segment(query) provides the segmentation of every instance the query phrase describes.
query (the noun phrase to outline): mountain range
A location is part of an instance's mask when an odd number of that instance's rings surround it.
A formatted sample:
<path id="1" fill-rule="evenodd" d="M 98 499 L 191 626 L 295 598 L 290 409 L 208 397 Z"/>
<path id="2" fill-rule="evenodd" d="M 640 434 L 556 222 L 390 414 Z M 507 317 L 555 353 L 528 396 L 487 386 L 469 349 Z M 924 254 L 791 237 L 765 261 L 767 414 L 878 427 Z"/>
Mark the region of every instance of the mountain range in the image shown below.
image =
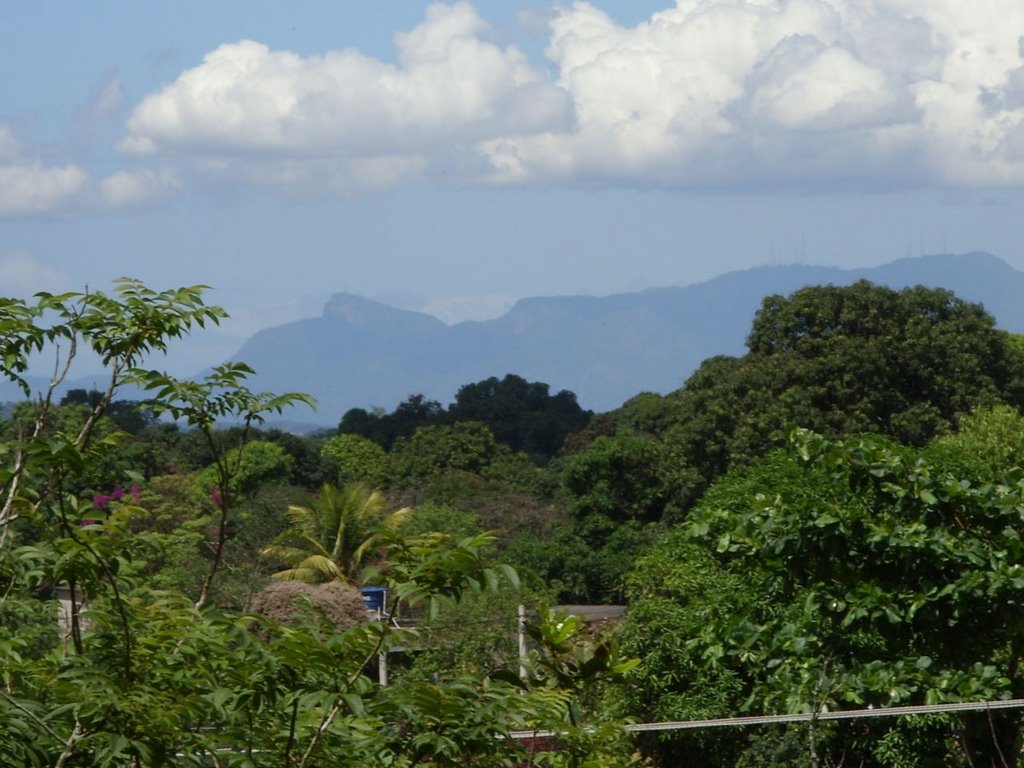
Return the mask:
<path id="1" fill-rule="evenodd" d="M 576 393 L 583 408 L 609 410 L 642 391 L 667 392 L 679 387 L 704 359 L 717 354 L 740 355 L 754 315 L 766 295 L 790 293 L 809 284 L 845 285 L 863 279 L 897 288 L 913 285 L 948 288 L 961 298 L 982 303 L 1003 329 L 1024 333 L 1024 274 L 991 254 L 977 252 L 902 259 L 876 267 L 853 269 L 799 265 L 762 267 L 728 273 L 702 283 L 603 296 L 536 297 L 519 300 L 506 314 L 492 320 L 462 322 L 450 326 L 425 313 L 395 308 L 348 293 L 334 294 L 319 316 L 264 329 L 247 340 L 233 359 L 247 361 L 258 373 L 250 387 L 256 391 L 304 391 L 316 396 L 320 407 L 311 418 L 300 412 L 290 415 L 313 424 L 332 425 L 351 407 L 391 409 L 412 393 L 449 403 L 460 385 L 510 373 L 549 384 L 553 392 L 566 388 Z M 0 386 L 0 399 L 17 400 L 21 394 L 5 383 Z M 97 376 L 68 382 L 67 388 L 89 388 Z"/>
<path id="2" fill-rule="evenodd" d="M 765 295 L 789 293 L 812 284 L 848 284 L 863 279 L 897 288 L 917 284 L 950 289 L 962 298 L 983 303 L 1003 329 L 1024 333 L 1024 274 L 987 252 L 902 259 L 877 267 L 850 270 L 821 266 L 772 266 L 732 272 L 699 284 L 596 297 L 576 296 L 523 298 L 498 319 L 447 325 L 427 314 L 392 307 L 344 292 L 331 297 L 321 316 L 266 329 L 250 338 L 236 355 L 259 371 L 256 387 L 271 391 L 302 390 L 319 399 L 317 422 L 335 424 L 349 407 L 390 409 L 409 395 L 418 393 L 447 404 L 461 385 L 509 372 L 576 393 L 582 406 L 599 411 L 613 408 L 642 391 L 668 392 L 679 387 L 704 359 L 717 354 L 742 354 L 752 319 Z"/>

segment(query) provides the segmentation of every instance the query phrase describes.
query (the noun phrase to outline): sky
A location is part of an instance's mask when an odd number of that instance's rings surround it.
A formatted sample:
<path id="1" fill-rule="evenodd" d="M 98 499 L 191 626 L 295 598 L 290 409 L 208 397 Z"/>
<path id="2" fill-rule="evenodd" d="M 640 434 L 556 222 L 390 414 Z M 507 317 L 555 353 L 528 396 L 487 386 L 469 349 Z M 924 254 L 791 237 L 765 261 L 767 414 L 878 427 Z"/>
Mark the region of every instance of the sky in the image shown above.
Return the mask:
<path id="1" fill-rule="evenodd" d="M 42 0 L 0 8 L 0 295 L 27 296 L 39 290 L 108 289 L 119 275 L 139 278 L 155 289 L 203 283 L 232 317 L 220 329 L 194 336 L 167 363 L 182 375 L 225 359 L 259 328 L 320 314 L 331 294 L 346 291 L 454 321 L 498 316 L 522 296 L 612 293 L 699 282 L 731 270 L 790 262 L 862 267 L 929 253 L 985 250 L 1024 270 L 1024 3 L 1014 0 L 726 0 L 437 3 L 318 0 L 145 3 L 109 0 L 81 4 Z"/>

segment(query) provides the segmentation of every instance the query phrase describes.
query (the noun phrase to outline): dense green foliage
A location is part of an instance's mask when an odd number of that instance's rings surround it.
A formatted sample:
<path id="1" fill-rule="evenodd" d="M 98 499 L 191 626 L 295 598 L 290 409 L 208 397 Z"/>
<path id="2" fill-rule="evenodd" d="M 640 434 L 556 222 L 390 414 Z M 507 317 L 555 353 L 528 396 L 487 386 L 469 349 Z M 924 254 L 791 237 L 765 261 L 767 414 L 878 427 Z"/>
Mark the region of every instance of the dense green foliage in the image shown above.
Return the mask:
<path id="1" fill-rule="evenodd" d="M 332 437 L 325 442 L 321 449 L 321 454 L 337 464 L 338 483 L 342 485 L 352 482 L 364 482 L 374 487 L 379 487 L 387 480 L 388 454 L 378 444 L 367 438 L 354 434 L 341 434 Z"/>
<path id="2" fill-rule="evenodd" d="M 455 400 L 448 409 L 447 416 L 452 421 L 478 421 L 488 425 L 497 440 L 511 448 L 542 459 L 554 456 L 561 449 L 567 435 L 585 426 L 591 414 L 578 405 L 575 394 L 566 390 L 551 395 L 547 384 L 527 381 L 513 374 L 507 374 L 503 379 L 491 378 L 461 387 L 456 394 Z"/>
<path id="3" fill-rule="evenodd" d="M 1024 404 L 1021 349 L 1005 332 L 998 331 L 983 307 L 960 300 L 947 291 L 920 287 L 898 291 L 862 282 L 846 287 L 829 286 L 804 288 L 790 297 L 772 296 L 765 299 L 748 336 L 748 353 L 740 358 L 718 357 L 707 360 L 678 391 L 663 398 L 644 396 L 624 406 L 616 417 L 618 431 L 653 434 L 664 443 L 671 494 L 666 501 L 667 513 L 677 516 L 691 507 L 714 479 L 732 467 L 741 466 L 783 444 L 788 425 L 801 426 L 831 437 L 862 433 L 880 433 L 914 446 L 955 428 L 958 417 L 976 407 L 998 403 Z"/>
<path id="4" fill-rule="evenodd" d="M 486 425 L 497 441 L 515 451 L 522 451 L 540 460 L 550 459 L 559 451 L 568 435 L 584 427 L 592 414 L 579 407 L 574 393 L 563 390 L 551 396 L 548 384 L 527 381 L 513 374 L 507 374 L 502 380 L 494 377 L 460 387 L 453 403 L 445 410 L 441 404 L 418 395 L 410 396 L 391 413 L 370 413 L 359 407 L 346 412 L 339 425 L 338 433 L 362 435 L 389 450 L 399 438 L 410 438 L 419 428 L 470 422 L 478 422 Z"/>
<path id="5" fill-rule="evenodd" d="M 661 765 L 756 766 L 1006 766 L 1020 753 L 1022 724 L 1016 711 L 626 737 L 620 719 L 664 720 L 1024 696 L 1020 665 L 1024 644 L 1024 476 L 1021 469 L 1024 341 L 996 330 L 984 311 L 941 290 L 823 287 L 765 300 L 743 357 L 709 359 L 677 393 L 638 395 L 615 412 L 591 418 L 570 395 L 511 375 L 464 385 L 448 408 L 414 395 L 390 414 L 348 411 L 337 434 L 302 437 L 262 427 L 263 418 L 307 398 L 253 393 L 245 364 L 221 365 L 200 381 L 180 381 L 142 365 L 171 340 L 221 316 L 194 287 L 159 293 L 127 280 L 113 291 L 0 301 L 2 373 L 21 384 L 29 355 L 61 341 L 58 385 L 80 344 L 93 347 L 108 363 L 110 379 L 99 391 L 72 390 L 59 404 L 48 393 L 4 411 L 0 434 L 0 763 L 21 765 L 223 765 L 496 766 L 521 764 L 601 768 L 639 764 L 635 744 Z M 594 632 L 544 607 L 553 602 L 629 602 L 624 627 Z M 389 621 L 364 621 L 350 583 L 386 586 Z M 520 660 L 515 635 L 517 605 L 528 605 L 532 654 Z M 511 730 L 537 727 L 561 732 L 555 742 L 509 740 Z M 58 625 L 55 592 L 75 594 L 78 607 Z M 387 652 L 393 686 L 379 686 L 375 664 Z M 115 398 L 126 383 L 152 395 L 139 403 Z"/>
<path id="6" fill-rule="evenodd" d="M 366 492 L 363 505 L 352 502 L 361 485 L 340 492 L 353 498 L 334 505 L 324 489 L 309 507 L 294 504 L 322 474 L 321 452 L 273 432 L 254 442 L 254 424 L 308 397 L 253 393 L 245 387 L 249 369 L 239 362 L 217 367 L 201 381 L 181 381 L 141 365 L 175 338 L 224 314 L 203 304 L 201 286 L 157 293 L 129 279 L 112 291 L 38 296 L 34 302 L 0 299 L 1 373 L 22 385 L 29 356 L 60 340 L 58 375 L 48 393 L 20 407 L 5 423 L 0 449 L 0 763 L 7 765 L 108 766 L 513 766 L 523 759 L 528 745 L 508 737 L 513 729 L 552 728 L 564 734 L 560 741 L 529 747 L 539 765 L 604 767 L 636 764 L 632 746 L 613 722 L 590 730 L 589 688 L 626 671 L 612 644 L 591 642 L 562 620 L 541 615 L 527 681 L 496 669 L 485 678 L 457 667 L 444 681 L 418 680 L 385 688 L 374 679 L 377 655 L 416 643 L 417 630 L 367 618 L 350 626 L 317 610 L 315 600 L 289 606 L 287 624 L 241 611 L 266 582 L 266 567 L 256 553 L 290 525 L 277 544 L 316 542 L 323 533 L 344 545 L 327 553 L 350 574 L 367 542 L 375 544 L 373 565 L 361 578 L 387 588 L 386 616 L 459 615 L 459 604 L 469 595 L 515 589 L 515 571 L 492 563 L 493 538 L 483 532 L 460 537 L 437 531 L 409 530 L 359 511 L 381 496 Z M 76 395 L 60 406 L 51 398 L 81 345 L 92 346 L 108 367 L 109 381 L 98 397 Z M 138 385 L 152 394 L 144 413 L 173 418 L 182 429 L 145 418 L 115 422 L 107 415 L 119 386 Z M 56 588 L 70 593 L 70 612 L 58 626 L 54 603 L 45 600 Z M 128 449 L 151 441 L 148 459 Z M 241 425 L 220 432 L 219 420 Z M 434 519 L 458 522 L 458 517 L 437 513 Z M 328 526 L 305 525 L 314 518 Z"/>
<path id="7" fill-rule="evenodd" d="M 1024 472 L 1014 463 L 989 461 L 1021 445 L 1024 421 L 1016 412 L 1004 410 L 970 417 L 960 438 L 943 438 L 922 449 L 900 447 L 876 436 L 833 442 L 807 431 L 794 432 L 791 446 L 717 482 L 684 526 L 642 559 L 631 585 L 634 607 L 628 631 L 628 650 L 644 657 L 642 694 L 627 696 L 629 711 L 658 718 L 702 717 L 740 711 L 775 712 L 1018 698 L 1024 695 L 1020 664 L 1024 646 Z M 1012 710 L 934 722 L 928 749 L 915 743 L 916 759 L 999 766 L 998 755 L 1020 754 L 1022 718 Z M 861 727 L 859 739 L 841 741 L 850 731 L 840 728 L 820 739 L 824 749 L 843 750 L 862 765 L 894 765 L 877 747 L 894 744 L 893 722 Z M 708 745 L 683 739 L 671 745 L 671 750 L 697 750 Z M 742 739 L 731 744 L 733 751 L 744 748 Z"/>

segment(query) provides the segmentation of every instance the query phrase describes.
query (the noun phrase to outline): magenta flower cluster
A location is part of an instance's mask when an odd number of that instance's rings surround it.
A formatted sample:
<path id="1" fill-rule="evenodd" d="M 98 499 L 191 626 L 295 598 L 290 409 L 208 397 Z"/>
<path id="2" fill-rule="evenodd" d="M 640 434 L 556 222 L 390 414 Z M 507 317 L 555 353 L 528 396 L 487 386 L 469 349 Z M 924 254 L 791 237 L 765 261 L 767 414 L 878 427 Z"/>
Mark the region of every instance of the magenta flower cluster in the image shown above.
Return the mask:
<path id="1" fill-rule="evenodd" d="M 120 501 L 128 495 L 136 503 L 138 503 L 141 495 L 141 487 L 136 483 L 130 486 L 127 491 L 119 485 L 115 485 L 110 494 L 106 494 L 98 493 L 94 495 L 93 502 L 93 507 L 97 509 L 103 509 L 107 507 L 111 501 Z"/>

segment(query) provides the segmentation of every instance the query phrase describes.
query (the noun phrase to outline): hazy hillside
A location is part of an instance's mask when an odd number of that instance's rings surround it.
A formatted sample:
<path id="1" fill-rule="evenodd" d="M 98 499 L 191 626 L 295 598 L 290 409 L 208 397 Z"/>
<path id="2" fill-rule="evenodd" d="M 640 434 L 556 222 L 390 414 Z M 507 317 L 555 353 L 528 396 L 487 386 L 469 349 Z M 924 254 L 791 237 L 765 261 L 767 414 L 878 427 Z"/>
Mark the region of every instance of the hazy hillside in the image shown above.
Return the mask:
<path id="1" fill-rule="evenodd" d="M 751 319 L 765 294 L 791 292 L 808 284 L 848 284 L 863 278 L 895 287 L 918 284 L 951 289 L 963 298 L 982 302 L 1005 329 L 1024 332 L 1024 309 L 1018 299 L 1024 292 L 1024 275 L 990 254 L 976 253 L 904 259 L 875 268 L 851 270 L 812 266 L 765 267 L 730 273 L 700 284 L 601 297 L 547 297 L 522 299 L 505 315 L 487 322 L 464 322 L 450 327 L 425 314 L 396 309 L 348 294 L 334 296 L 320 317 L 268 329 L 253 336 L 236 355 L 260 371 L 258 386 L 272 390 L 298 389 L 315 394 L 321 403 L 316 421 L 333 424 L 349 407 L 390 407 L 415 392 L 447 403 L 461 384 L 509 372 L 576 392 L 583 407 L 606 411 L 643 390 L 664 392 L 677 388 L 702 360 L 714 354 L 742 354 Z"/>
<path id="2" fill-rule="evenodd" d="M 576 392 L 582 405 L 598 411 L 612 409 L 641 391 L 667 392 L 678 387 L 703 359 L 716 354 L 741 354 L 753 314 L 766 294 L 786 294 L 811 284 L 848 284 L 864 278 L 896 288 L 915 284 L 948 288 L 964 299 L 982 302 L 1003 328 L 1024 333 L 1024 274 L 988 253 L 905 258 L 876 268 L 848 270 L 803 265 L 764 267 L 729 273 L 700 284 L 597 297 L 581 296 L 526 298 L 496 320 L 447 325 L 427 314 L 394 308 L 347 293 L 334 295 L 320 316 L 266 329 L 249 338 L 234 358 L 250 363 L 259 373 L 253 387 L 271 391 L 298 390 L 313 393 L 321 403 L 317 413 L 297 418 L 332 426 L 348 408 L 379 406 L 390 409 L 410 394 L 418 393 L 448 403 L 460 385 L 509 372 Z M 0 400 L 22 399 L 14 385 L 0 384 Z M 66 388 L 91 387 L 98 378 L 92 374 L 69 382 Z"/>

